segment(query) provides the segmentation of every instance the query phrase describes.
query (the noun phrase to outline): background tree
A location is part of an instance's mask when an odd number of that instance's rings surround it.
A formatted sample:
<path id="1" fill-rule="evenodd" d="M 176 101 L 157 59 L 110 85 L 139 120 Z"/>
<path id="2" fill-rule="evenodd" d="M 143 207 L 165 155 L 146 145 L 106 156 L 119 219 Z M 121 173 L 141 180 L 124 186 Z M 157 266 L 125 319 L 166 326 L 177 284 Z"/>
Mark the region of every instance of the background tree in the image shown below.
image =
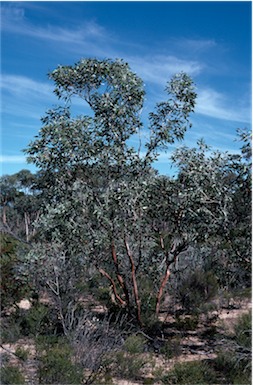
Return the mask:
<path id="1" fill-rule="evenodd" d="M 3 231 L 10 234 L 15 237 L 26 242 L 29 242 L 30 238 L 35 235 L 35 229 L 34 224 L 38 219 L 40 212 L 42 209 L 42 202 L 40 198 L 40 191 L 37 183 L 38 179 L 38 175 L 34 175 L 28 170 L 21 170 L 21 171 L 10 176 L 5 174 L 0 180 L 1 186 L 1 200 L 2 222 L 1 226 Z"/>

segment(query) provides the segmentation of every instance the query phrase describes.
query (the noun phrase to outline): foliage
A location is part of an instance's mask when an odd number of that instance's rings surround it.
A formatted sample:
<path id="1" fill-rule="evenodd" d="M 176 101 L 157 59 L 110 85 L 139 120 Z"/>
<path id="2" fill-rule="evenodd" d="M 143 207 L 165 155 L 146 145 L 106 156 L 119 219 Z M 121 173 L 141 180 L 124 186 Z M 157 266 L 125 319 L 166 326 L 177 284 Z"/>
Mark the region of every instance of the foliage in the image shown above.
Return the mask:
<path id="1" fill-rule="evenodd" d="M 169 385 L 176 384 L 201 384 L 203 385 L 208 384 L 212 384 L 216 383 L 216 375 L 215 371 L 210 368 L 207 364 L 201 361 L 192 361 L 194 362 L 176 363 L 175 365 L 168 375 L 164 376 L 163 381 L 164 384 L 171 384 Z"/>
<path id="2" fill-rule="evenodd" d="M 251 371 L 252 355 L 251 351 L 252 341 L 252 329 L 251 312 L 247 312 L 249 313 L 244 314 L 238 319 L 237 323 L 234 328 L 234 335 L 232 339 L 228 339 L 223 341 L 223 347 L 215 360 L 215 369 L 220 372 L 225 376 L 227 382 L 234 384 L 247 384 L 251 382 Z"/>
<path id="3" fill-rule="evenodd" d="M 247 313 L 242 315 L 237 322 L 234 329 L 235 329 L 235 334 L 236 342 L 242 346 L 246 348 L 250 348 L 251 347 L 252 337 L 251 339 L 252 333 L 252 316 L 251 311 Z"/>
<path id="4" fill-rule="evenodd" d="M 34 336 L 53 333 L 57 330 L 57 317 L 55 311 L 51 309 L 46 305 L 38 303 L 35 303 L 29 310 L 23 311 L 18 312 L 17 317 L 17 321 L 20 326 L 22 334 L 28 336 Z"/>
<path id="5" fill-rule="evenodd" d="M 218 287 L 217 280 L 213 273 L 210 271 L 205 272 L 204 270 L 196 269 L 195 271 L 189 274 L 185 274 L 178 287 L 177 295 L 181 304 L 187 312 L 195 313 L 202 310 L 206 303 L 207 302 L 214 298 L 218 291 Z"/>
<path id="6" fill-rule="evenodd" d="M 6 365 L 1 368 L 1 384 L 6 385 L 20 385 L 25 384 L 25 379 L 21 372 L 17 367 L 10 365 Z"/>
<path id="7" fill-rule="evenodd" d="M 113 371 L 115 374 L 115 376 L 130 380 L 137 380 L 141 379 L 142 373 L 142 369 L 147 362 L 147 359 L 138 355 L 134 354 L 135 355 L 128 354 L 123 351 L 119 351 L 117 352 L 116 352 L 112 359 L 113 363 Z"/>
<path id="8" fill-rule="evenodd" d="M 20 360 L 25 361 L 28 359 L 29 354 L 29 350 L 22 348 L 24 347 L 18 346 L 15 351 L 15 354 Z"/>
<path id="9" fill-rule="evenodd" d="M 38 372 L 39 382 L 41 384 L 81 384 L 83 377 L 82 371 L 80 367 L 72 362 L 72 355 L 73 353 L 71 347 L 63 340 L 58 340 L 53 344 L 48 344 L 46 351 L 42 350 L 40 353 L 40 359 Z"/>
<path id="10" fill-rule="evenodd" d="M 199 254 L 210 266 L 207 270 L 205 286 L 196 276 L 188 295 L 191 299 L 186 301 L 193 311 L 215 291 L 215 279 L 210 277 L 213 271 L 221 286 L 242 286 L 249 283 L 250 275 L 249 211 L 250 203 L 250 146 L 246 131 L 240 134 L 244 143 L 241 155 L 232 155 L 212 150 L 200 139 L 196 148 L 181 147 L 175 151 L 172 161 L 179 171 L 175 178 L 157 175 L 151 164 L 162 150 L 166 152 L 170 145 L 182 140 L 187 129 L 191 126 L 190 117 L 194 110 L 196 99 L 195 87 L 191 78 L 185 73 L 175 74 L 165 87 L 166 101 L 158 102 L 149 116 L 149 125 L 144 131 L 150 135 L 143 144 L 140 139 L 144 134 L 141 113 L 144 106 L 145 94 L 142 81 L 123 60 L 111 60 L 83 59 L 73 65 L 59 66 L 48 75 L 55 83 L 55 92 L 62 104 L 48 111 L 42 119 L 42 127 L 38 134 L 25 151 L 30 162 L 34 163 L 40 170 L 34 177 L 24 170 L 13 178 L 4 178 L 2 182 L 6 193 L 3 197 L 3 220 L 6 228 L 20 217 L 24 218 L 24 227 L 20 233 L 28 243 L 33 242 L 31 250 L 26 256 L 26 270 L 32 273 L 38 290 L 46 290 L 56 311 L 65 335 L 71 334 L 78 318 L 80 298 L 89 287 L 84 288 L 83 282 L 95 282 L 99 273 L 101 280 L 93 290 L 93 294 L 102 293 L 110 308 L 116 311 L 123 311 L 140 326 L 150 328 L 158 316 L 162 299 L 173 276 L 180 276 L 179 267 L 183 266 L 185 270 L 183 275 L 188 276 L 193 261 L 186 254 Z M 75 116 L 72 109 L 72 99 L 79 97 L 90 110 L 89 115 Z M 139 148 L 133 148 L 130 143 L 139 137 Z M 13 221 L 8 220 L 7 210 L 13 214 Z"/>
<path id="11" fill-rule="evenodd" d="M 181 352 L 180 341 L 180 339 L 178 338 L 174 338 L 170 340 L 165 342 L 165 345 L 161 348 L 160 352 L 165 355 L 166 358 L 169 359 L 179 356 Z"/>
<path id="12" fill-rule="evenodd" d="M 34 175 L 28 170 L 22 170 L 17 173 L 12 175 L 5 175 L 0 178 L 1 193 L 0 194 L 1 205 L 0 209 L 2 218 L 2 228 L 3 230 L 22 242 L 27 243 L 35 236 L 35 223 L 38 219 L 40 212 L 42 209 L 42 202 L 40 198 L 40 193 L 38 183 L 38 174 Z"/>
<path id="13" fill-rule="evenodd" d="M 42 119 L 43 126 L 38 137 L 30 145 L 26 151 L 30 161 L 36 164 L 41 170 L 41 191 L 48 203 L 45 213 L 40 219 L 39 234 L 41 241 L 59 245 L 59 252 L 63 249 L 67 259 L 75 262 L 82 255 L 86 267 L 96 267 L 112 288 L 115 299 L 119 306 L 124 308 L 142 324 L 139 282 L 141 275 L 146 274 L 151 259 L 155 259 L 153 251 L 154 245 L 153 230 L 147 223 L 145 210 L 149 205 L 148 186 L 155 173 L 151 167 L 151 163 L 157 156 L 158 149 L 183 138 L 186 129 L 189 125 L 189 115 L 193 111 L 196 96 L 192 80 L 184 73 L 174 76 L 167 86 L 168 100 L 158 104 L 155 113 L 150 114 L 150 138 L 146 145 L 146 153 L 144 158 L 129 145 L 129 139 L 134 135 L 139 134 L 142 127 L 140 113 L 143 106 L 144 94 L 142 81 L 130 69 L 127 63 L 121 61 L 85 59 L 72 66 L 60 66 L 49 75 L 55 81 L 55 92 L 59 98 L 69 102 L 74 95 L 83 99 L 91 109 L 91 116 L 71 117 L 71 104 L 48 111 L 47 115 Z M 153 265 L 152 280 L 159 280 L 157 264 Z M 35 251 L 29 256 L 34 259 Z M 156 301 L 160 302 L 160 294 Z"/>
<path id="14" fill-rule="evenodd" d="M 27 276 L 19 274 L 18 271 L 19 267 L 23 262 L 21 258 L 18 254 L 18 251 L 21 247 L 20 243 L 11 236 L 0 233 L 0 250 L 1 284 L 1 309 L 6 310 L 12 305 L 17 303 L 31 292 L 31 285 Z"/>
<path id="15" fill-rule="evenodd" d="M 141 353 L 144 351 L 144 347 L 146 340 L 144 336 L 140 335 L 133 335 L 135 334 L 128 336 L 124 343 L 124 348 L 128 353 L 132 354 L 136 354 Z"/>

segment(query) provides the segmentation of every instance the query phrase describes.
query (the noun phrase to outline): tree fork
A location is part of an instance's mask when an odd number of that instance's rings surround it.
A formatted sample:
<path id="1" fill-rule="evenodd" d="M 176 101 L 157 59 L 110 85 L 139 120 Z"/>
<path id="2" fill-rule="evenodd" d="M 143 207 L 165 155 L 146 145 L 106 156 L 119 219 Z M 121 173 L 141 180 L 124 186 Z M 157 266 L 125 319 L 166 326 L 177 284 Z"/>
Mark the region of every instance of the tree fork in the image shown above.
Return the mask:
<path id="1" fill-rule="evenodd" d="M 121 298 L 117 292 L 116 285 L 114 281 L 110 275 L 103 269 L 102 268 L 98 268 L 99 272 L 104 276 L 111 282 L 113 291 L 115 296 L 115 297 L 122 306 L 126 306 L 126 302 Z"/>

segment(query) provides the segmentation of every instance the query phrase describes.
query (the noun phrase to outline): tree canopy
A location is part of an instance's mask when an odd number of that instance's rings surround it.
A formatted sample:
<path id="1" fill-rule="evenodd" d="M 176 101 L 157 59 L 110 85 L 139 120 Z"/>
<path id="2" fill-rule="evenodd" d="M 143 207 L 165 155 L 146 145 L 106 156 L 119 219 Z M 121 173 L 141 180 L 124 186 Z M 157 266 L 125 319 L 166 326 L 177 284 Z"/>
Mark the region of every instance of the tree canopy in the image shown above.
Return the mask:
<path id="1" fill-rule="evenodd" d="M 240 134 L 244 143 L 241 156 L 213 151 L 207 147 L 203 140 L 199 140 L 196 148 L 180 147 L 173 155 L 172 160 L 179 170 L 175 179 L 157 174 L 152 165 L 161 150 L 165 150 L 172 144 L 182 140 L 187 129 L 191 127 L 190 117 L 194 110 L 197 97 L 192 79 L 185 73 L 176 74 L 166 85 L 167 101 L 158 102 L 149 116 L 149 123 L 147 128 L 141 118 L 145 97 L 143 82 L 123 60 L 83 59 L 71 66 L 59 66 L 48 75 L 55 83 L 55 92 L 62 104 L 48 111 L 42 119 L 42 128 L 26 150 L 29 160 L 39 168 L 35 191 L 39 191 L 40 209 L 33 228 L 33 246 L 27 258 L 28 268 L 36 272 L 37 282 L 49 290 L 56 304 L 66 333 L 71 326 L 67 324 L 70 308 L 78 300 L 83 280 L 98 286 L 106 287 L 113 296 L 116 307 L 126 310 L 142 327 L 151 316 L 158 316 L 162 299 L 172 275 L 189 264 L 189 255 L 205 255 L 205 261 L 211 261 L 213 270 L 220 281 L 231 282 L 232 277 L 238 283 L 249 279 L 249 242 L 243 242 L 249 235 L 248 228 L 250 220 L 247 210 L 250 204 L 250 147 L 246 131 Z M 72 109 L 72 99 L 77 97 L 90 107 L 90 115 L 74 116 Z M 131 144 L 131 138 L 144 130 L 150 134 L 142 147 L 134 148 Z M 3 180 L 9 203 L 14 199 L 13 184 Z M 23 173 L 22 180 L 23 186 L 31 186 L 30 176 Z M 225 278 L 219 273 L 222 262 L 226 271 Z M 22 212 L 30 213 L 23 203 Z M 239 269 L 242 275 L 235 273 Z M 29 241 L 29 230 L 26 234 Z"/>

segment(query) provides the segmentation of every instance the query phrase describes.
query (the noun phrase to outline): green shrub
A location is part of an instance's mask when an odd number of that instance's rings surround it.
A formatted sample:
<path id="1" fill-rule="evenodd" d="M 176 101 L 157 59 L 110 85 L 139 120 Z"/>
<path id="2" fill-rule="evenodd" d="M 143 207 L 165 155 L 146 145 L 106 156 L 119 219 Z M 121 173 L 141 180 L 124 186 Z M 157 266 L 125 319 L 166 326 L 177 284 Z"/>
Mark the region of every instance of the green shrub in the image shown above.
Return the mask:
<path id="1" fill-rule="evenodd" d="M 198 315 L 193 315 L 195 316 L 177 316 L 176 319 L 176 325 L 175 325 L 177 329 L 183 331 L 192 330 L 196 330 L 196 329 L 198 326 L 199 320 Z"/>
<path id="2" fill-rule="evenodd" d="M 22 311 L 18 314 L 18 318 L 17 320 L 20 325 L 22 334 L 26 336 L 35 336 L 49 334 L 53 334 L 59 330 L 59 319 L 58 321 L 56 310 L 51 308 L 47 305 L 42 304 L 37 301 L 30 309 L 26 311 Z"/>
<path id="3" fill-rule="evenodd" d="M 123 351 L 119 351 L 114 354 L 112 360 L 113 360 L 113 364 L 115 376 L 117 376 L 121 378 L 132 380 L 139 380 L 141 377 L 141 370 L 147 361 L 144 358 L 137 355 L 131 355 Z"/>
<path id="4" fill-rule="evenodd" d="M 251 312 L 244 314 L 239 318 L 237 323 L 234 328 L 235 335 L 233 339 L 229 339 L 224 342 L 224 347 L 219 353 L 217 357 L 214 361 L 215 369 L 221 373 L 225 376 L 227 382 L 234 384 L 251 384 Z"/>
<path id="5" fill-rule="evenodd" d="M 56 343 L 56 339 L 50 340 L 44 340 L 40 341 L 40 352 L 38 374 L 40 384 L 81 384 L 83 379 L 82 371 L 80 367 L 72 362 L 73 351 L 69 345 L 62 339 L 59 339 Z M 47 346 L 47 349 L 43 351 L 41 350 Z"/>
<path id="6" fill-rule="evenodd" d="M 247 348 L 251 348 L 252 336 L 252 329 L 251 312 L 247 312 L 249 313 L 244 314 L 239 318 L 237 323 L 234 328 L 235 332 L 235 338 L 237 343 L 242 346 Z"/>
<path id="7" fill-rule="evenodd" d="M 155 383 L 155 379 L 148 377 L 150 378 L 145 378 L 143 381 L 143 385 L 153 385 Z"/>
<path id="8" fill-rule="evenodd" d="M 238 356 L 235 352 L 227 351 L 221 351 L 218 355 L 214 362 L 214 366 L 216 371 L 221 374 L 224 379 L 224 383 L 226 384 L 228 383 L 237 385 L 246 384 L 251 384 L 251 360 L 246 363 L 245 360 L 238 360 Z"/>
<path id="9" fill-rule="evenodd" d="M 165 356 L 167 359 L 171 359 L 173 357 L 179 356 L 181 352 L 180 343 L 180 339 L 176 338 L 173 339 L 168 341 L 166 341 L 165 345 L 161 348 L 160 352 L 165 355 Z"/>
<path id="10" fill-rule="evenodd" d="M 4 385 L 20 385 L 25 384 L 25 379 L 21 372 L 20 372 L 19 368 L 9 365 L 5 365 L 7 366 L 2 367 L 1 372 L 1 384 Z"/>
<path id="11" fill-rule="evenodd" d="M 199 384 L 203 385 L 208 384 L 212 384 L 216 383 L 216 374 L 214 370 L 207 365 L 209 364 L 199 361 L 191 362 L 177 363 L 172 370 L 168 375 L 164 376 L 162 380 L 164 384 L 168 384 L 172 385 L 177 384 L 183 385 L 184 384 Z"/>
<path id="12" fill-rule="evenodd" d="M 11 314 L 11 315 L 7 317 L 3 317 L 1 320 L 1 335 L 2 343 L 12 343 L 16 342 L 20 337 L 21 339 L 21 330 L 20 326 L 18 322 L 16 322 L 16 318 Z"/>
<path id="13" fill-rule="evenodd" d="M 30 350 L 27 350 L 19 346 L 19 347 L 16 348 L 15 353 L 18 358 L 23 361 L 26 361 L 28 358 L 30 352 L 28 351 Z"/>
<path id="14" fill-rule="evenodd" d="M 206 305 L 206 302 L 210 300 L 217 294 L 218 290 L 218 283 L 216 278 L 211 271 L 206 272 L 202 270 L 198 269 L 190 274 L 184 277 L 179 285 L 177 294 L 180 302 L 186 311 L 190 313 L 194 313 L 200 311 L 203 305 Z"/>
<path id="15" fill-rule="evenodd" d="M 146 342 L 146 341 L 145 337 L 141 335 L 137 335 L 133 334 L 126 338 L 124 345 L 124 348 L 127 352 L 131 354 L 135 354 L 142 353 L 144 350 L 144 346 Z"/>

